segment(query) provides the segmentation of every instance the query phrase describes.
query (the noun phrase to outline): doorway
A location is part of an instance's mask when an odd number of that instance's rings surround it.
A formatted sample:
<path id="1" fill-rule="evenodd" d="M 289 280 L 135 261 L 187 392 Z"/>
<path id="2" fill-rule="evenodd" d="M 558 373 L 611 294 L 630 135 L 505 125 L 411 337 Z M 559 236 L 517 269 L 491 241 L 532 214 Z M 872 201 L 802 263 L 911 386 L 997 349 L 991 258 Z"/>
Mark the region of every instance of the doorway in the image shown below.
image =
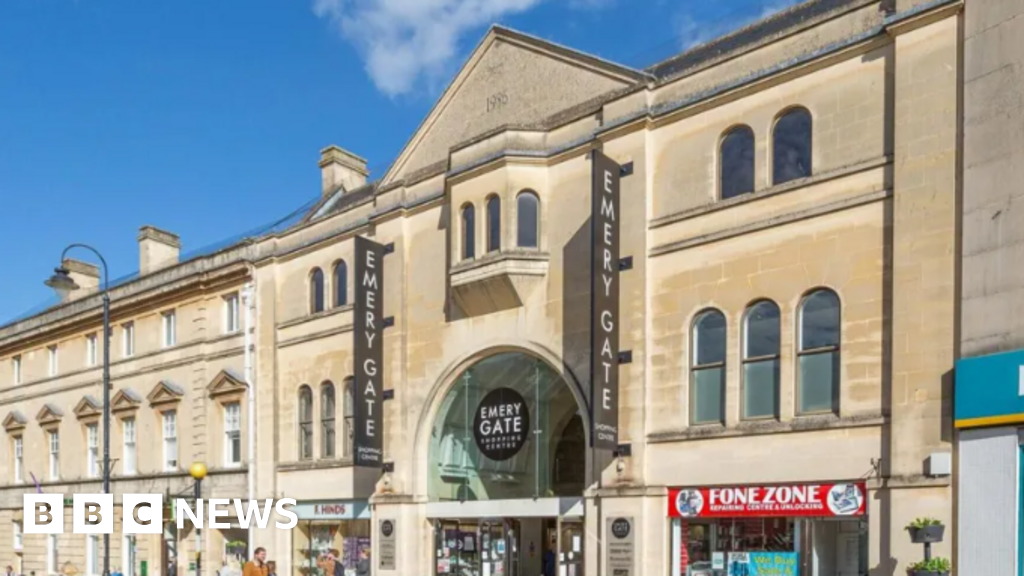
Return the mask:
<path id="1" fill-rule="evenodd" d="M 511 519 L 493 519 L 473 520 L 435 520 L 435 575 L 440 576 L 503 576 L 519 574 L 519 522 Z"/>

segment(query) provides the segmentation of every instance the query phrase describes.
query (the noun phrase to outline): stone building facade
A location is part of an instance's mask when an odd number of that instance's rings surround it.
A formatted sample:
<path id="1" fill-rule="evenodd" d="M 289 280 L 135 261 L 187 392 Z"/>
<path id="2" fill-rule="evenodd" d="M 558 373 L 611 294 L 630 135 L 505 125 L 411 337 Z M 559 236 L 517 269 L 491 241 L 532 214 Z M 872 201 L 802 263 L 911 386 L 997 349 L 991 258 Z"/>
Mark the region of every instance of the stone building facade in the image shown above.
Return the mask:
<path id="1" fill-rule="evenodd" d="M 813 0 L 640 71 L 496 26 L 487 34 L 387 172 L 371 183 L 362 158 L 333 146 L 322 152 L 323 198 L 298 224 L 184 263 L 162 257 L 162 266 L 114 289 L 115 325 L 136 320 L 140 350 L 132 359 L 115 358 L 115 455 L 125 414 L 137 414 L 141 443 L 137 477 L 116 473 L 116 495 L 139 483 L 173 494 L 191 486 L 183 464 L 202 459 L 212 466 L 210 495 L 297 499 L 295 530 L 252 530 L 251 545 L 265 546 L 283 574 L 317 574 L 321 554 L 335 549 L 350 571 L 366 547 L 376 574 L 539 574 L 550 561 L 564 574 L 701 574 L 769 550 L 805 574 L 895 574 L 922 555 L 902 530 L 912 518 L 932 515 L 954 529 L 952 476 L 939 465 L 953 450 L 951 383 L 958 326 L 958 182 L 962 4 L 944 1 Z M 22 380 L 0 384 L 8 438 L 0 456 L 13 463 L 14 438 L 24 437 L 23 470 L 46 471 L 45 435 L 56 425 L 62 435 L 61 478 L 42 487 L 71 493 L 86 483 L 85 437 L 98 392 L 98 368 L 46 374 L 47 348 L 76 360 L 99 319 L 95 294 L 4 327 L 0 333 L 0 376 L 21 357 Z M 622 166 L 621 249 L 620 348 L 632 354 L 620 366 L 619 449 L 589 450 L 591 151 L 598 149 Z M 384 383 L 394 397 L 383 403 L 385 471 L 366 472 L 352 464 L 354 240 L 358 235 L 392 247 L 384 262 Z M 507 459 L 486 458 L 473 435 L 473 416 L 491 393 L 512 389 L 530 413 L 530 433 Z M 167 409 L 179 410 L 178 469 L 162 472 L 159 423 Z M 223 466 L 228 426 L 246 442 L 249 413 L 255 417 L 255 456 Z M 24 486 L 1 478 L 0 541 L 16 520 Z M 247 357 L 244 330 L 224 332 L 231 297 L 252 292 L 237 315 L 250 318 L 252 347 Z M 23 538 L 23 571 L 46 572 L 44 537 Z M 151 574 L 166 571 L 163 538 L 137 544 Z M 84 536 L 63 535 L 60 551 L 79 567 L 88 565 Z M 174 534 L 178 575 L 187 573 L 192 533 Z M 163 313 L 176 309 L 178 341 L 162 348 Z M 236 535 L 205 530 L 205 550 L 218 555 Z M 934 553 L 953 556 L 948 538 Z M 206 556 L 207 575 L 219 562 Z"/>

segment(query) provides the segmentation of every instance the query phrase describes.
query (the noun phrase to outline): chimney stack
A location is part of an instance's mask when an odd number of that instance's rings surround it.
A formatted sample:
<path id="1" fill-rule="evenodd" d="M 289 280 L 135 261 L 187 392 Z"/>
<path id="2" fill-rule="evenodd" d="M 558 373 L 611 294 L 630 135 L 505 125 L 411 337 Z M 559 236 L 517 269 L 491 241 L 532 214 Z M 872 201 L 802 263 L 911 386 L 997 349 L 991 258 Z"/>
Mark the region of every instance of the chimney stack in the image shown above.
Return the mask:
<path id="1" fill-rule="evenodd" d="M 346 192 L 365 185 L 369 174 L 366 160 L 335 145 L 331 145 L 321 151 L 321 158 L 319 163 L 322 173 L 322 195 L 326 196 L 334 192 L 341 185 Z"/>
<path id="2" fill-rule="evenodd" d="M 178 263 L 180 254 L 180 238 L 175 234 L 150 226 L 142 226 L 139 231 L 138 237 L 140 261 L 140 277 Z"/>
<path id="3" fill-rule="evenodd" d="M 68 296 L 68 301 L 76 300 L 96 292 L 100 283 L 100 270 L 98 266 L 67 257 L 62 263 L 63 267 L 68 270 L 70 278 L 79 286 L 79 289 L 71 291 Z"/>

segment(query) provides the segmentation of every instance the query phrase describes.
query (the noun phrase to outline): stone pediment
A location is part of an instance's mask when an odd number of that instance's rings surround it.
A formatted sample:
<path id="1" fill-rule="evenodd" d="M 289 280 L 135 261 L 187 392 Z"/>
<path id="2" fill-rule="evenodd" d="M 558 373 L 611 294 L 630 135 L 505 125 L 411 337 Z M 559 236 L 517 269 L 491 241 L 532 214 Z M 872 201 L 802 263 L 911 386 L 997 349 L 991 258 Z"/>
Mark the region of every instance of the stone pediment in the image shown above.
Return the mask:
<path id="1" fill-rule="evenodd" d="M 17 410 L 9 412 L 3 421 L 3 426 L 8 433 L 22 430 L 27 426 L 27 418 Z"/>
<path id="2" fill-rule="evenodd" d="M 242 394 L 247 391 L 247 387 L 243 377 L 232 370 L 222 370 L 210 383 L 207 387 L 208 394 L 213 398 Z"/>
<path id="3" fill-rule="evenodd" d="M 125 388 L 118 391 L 111 400 L 111 410 L 115 413 L 120 413 L 137 410 L 142 402 L 142 398 L 138 393 L 129 388 Z"/>
<path id="4" fill-rule="evenodd" d="M 77 418 L 81 420 L 95 418 L 102 415 L 102 403 L 92 396 L 86 395 L 78 402 L 73 411 Z"/>
<path id="5" fill-rule="evenodd" d="M 170 381 L 162 380 L 156 385 L 146 397 L 151 406 L 160 406 L 180 402 L 185 392 L 184 388 Z"/>
<path id="6" fill-rule="evenodd" d="M 61 421 L 64 415 L 63 411 L 51 403 L 46 403 L 36 416 L 37 421 L 43 426 L 47 426 L 57 424 Z"/>
<path id="7" fill-rule="evenodd" d="M 445 164 L 452 147 L 504 126 L 525 126 L 644 81 L 649 77 L 645 73 L 613 63 L 518 32 L 496 26 L 490 30 L 439 99 L 382 180 L 382 187 Z"/>

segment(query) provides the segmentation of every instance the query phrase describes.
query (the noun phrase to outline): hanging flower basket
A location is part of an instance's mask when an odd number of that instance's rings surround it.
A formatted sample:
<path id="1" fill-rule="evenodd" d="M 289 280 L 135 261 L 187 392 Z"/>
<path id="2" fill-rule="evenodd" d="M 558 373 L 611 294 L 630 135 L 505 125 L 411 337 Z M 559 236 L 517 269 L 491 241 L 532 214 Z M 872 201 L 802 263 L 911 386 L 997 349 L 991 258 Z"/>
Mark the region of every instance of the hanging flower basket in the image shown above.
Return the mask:
<path id="1" fill-rule="evenodd" d="M 945 527 L 937 520 L 929 518 L 919 518 L 905 527 L 910 535 L 912 543 L 919 544 L 942 542 L 944 534 Z"/>

